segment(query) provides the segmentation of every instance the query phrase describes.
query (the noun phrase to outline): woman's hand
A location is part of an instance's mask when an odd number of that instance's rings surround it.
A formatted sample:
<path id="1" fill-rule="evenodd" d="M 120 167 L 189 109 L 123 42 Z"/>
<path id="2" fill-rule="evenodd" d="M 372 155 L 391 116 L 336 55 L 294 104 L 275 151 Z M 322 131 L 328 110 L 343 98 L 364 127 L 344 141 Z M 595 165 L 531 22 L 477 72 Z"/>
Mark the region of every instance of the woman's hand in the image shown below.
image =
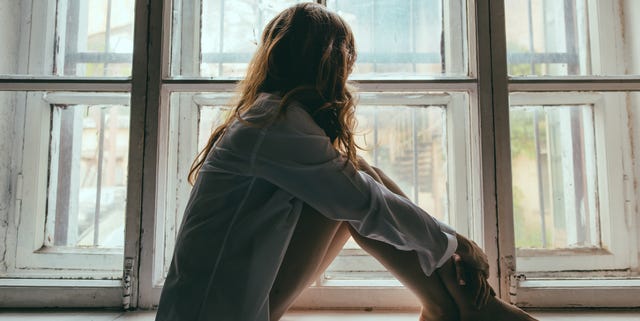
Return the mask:
<path id="1" fill-rule="evenodd" d="M 487 303 L 491 296 L 495 295 L 487 281 L 489 274 L 489 266 L 487 256 L 476 243 L 459 234 L 456 234 L 458 245 L 453 257 L 455 265 L 458 283 L 460 286 L 470 286 L 475 292 L 475 304 L 476 308 L 480 309 Z"/>

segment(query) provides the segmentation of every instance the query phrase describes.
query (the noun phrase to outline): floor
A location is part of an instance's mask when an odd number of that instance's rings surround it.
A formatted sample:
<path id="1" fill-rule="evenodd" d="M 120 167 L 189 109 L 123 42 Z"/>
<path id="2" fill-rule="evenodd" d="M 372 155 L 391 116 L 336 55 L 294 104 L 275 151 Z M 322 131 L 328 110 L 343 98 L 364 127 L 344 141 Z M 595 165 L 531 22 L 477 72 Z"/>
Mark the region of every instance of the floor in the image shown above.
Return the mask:
<path id="1" fill-rule="evenodd" d="M 156 312 L 150 311 L 128 312 L 106 311 L 67 311 L 63 310 L 45 311 L 34 311 L 0 310 L 0 321 L 117 321 L 153 321 Z M 375 312 L 353 311 L 302 311 L 289 313 L 281 321 L 384 321 L 417 321 L 417 312 Z M 633 311 L 586 311 L 578 312 L 574 311 L 556 312 L 532 312 L 541 321 L 640 321 L 640 310 Z"/>

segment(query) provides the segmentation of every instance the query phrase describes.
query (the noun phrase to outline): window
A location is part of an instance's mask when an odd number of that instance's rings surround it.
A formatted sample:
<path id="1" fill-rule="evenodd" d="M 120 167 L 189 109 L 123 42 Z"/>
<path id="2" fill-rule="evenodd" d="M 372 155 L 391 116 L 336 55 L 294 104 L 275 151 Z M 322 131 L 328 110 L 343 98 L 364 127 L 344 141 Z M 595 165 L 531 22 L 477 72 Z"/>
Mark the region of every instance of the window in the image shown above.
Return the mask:
<path id="1" fill-rule="evenodd" d="M 379 88 L 368 92 L 363 88 L 358 109 L 360 139 L 367 149 L 362 155 L 373 164 L 382 168 L 420 205 L 434 215 L 464 230 L 469 228 L 471 191 L 466 173 L 455 169 L 471 167 L 469 122 L 470 104 L 468 86 L 462 82 L 467 79 L 467 55 L 466 6 L 463 1 L 364 1 L 358 2 L 330 1 L 325 4 L 350 22 L 358 42 L 359 56 L 353 77 L 377 84 Z M 167 77 L 172 83 L 164 87 L 165 103 L 161 112 L 167 116 L 161 126 L 160 144 L 163 150 L 169 150 L 167 157 L 159 157 L 160 166 L 171 174 L 161 177 L 158 218 L 155 229 L 165 234 L 156 236 L 156 253 L 163 253 L 154 257 L 153 285 L 159 288 L 164 281 L 173 251 L 174 241 L 190 191 L 186 177 L 193 158 L 227 109 L 234 87 L 230 81 L 244 74 L 263 27 L 275 13 L 297 1 L 277 1 L 271 2 L 237 1 L 231 6 L 227 1 L 183 0 L 172 2 L 173 11 L 171 62 Z M 376 260 L 368 256 L 351 241 L 336 263 L 316 285 L 320 288 L 351 279 L 363 279 L 365 286 L 380 278 L 392 279 Z M 427 85 L 417 90 L 391 87 L 384 79 L 397 79 L 406 75 L 419 81 L 431 77 L 457 77 L 463 81 L 444 90 L 434 90 Z M 221 84 L 218 91 L 193 92 L 185 79 L 200 79 L 210 76 Z M 395 28 L 390 34 L 388 29 L 379 27 L 391 24 Z M 176 15 L 181 7 L 189 15 Z M 431 33 L 435 37 L 422 37 L 423 32 Z M 405 37 L 407 29 L 411 30 L 411 37 Z M 393 46 L 388 46 L 389 41 L 397 41 Z"/>
<path id="2" fill-rule="evenodd" d="M 640 189 L 634 182 L 640 180 L 640 43 L 638 39 L 640 3 L 634 0 L 371 0 L 356 1 L 317 0 L 349 22 L 355 33 L 359 56 L 352 79 L 359 83 L 358 140 L 367 148 L 360 154 L 389 174 L 416 203 L 482 245 L 493 263 L 490 281 L 501 297 L 522 306 L 549 307 L 598 306 L 631 307 L 640 290 L 638 257 Z M 185 180 L 192 161 L 213 128 L 228 112 L 236 81 L 242 77 L 264 26 L 278 11 L 302 0 L 67 0 L 45 1 L 4 1 L 0 13 L 4 45 L 0 47 L 0 160 L 0 272 L 0 287 L 17 294 L 0 306 L 20 306 L 20 297 L 36 298 L 34 306 L 129 307 L 152 308 L 158 301 L 190 187 Z M 298 301 L 298 307 L 415 307 L 418 302 L 373 259 L 350 242 L 331 267 Z"/>
<path id="3" fill-rule="evenodd" d="M 582 0 L 544 1 L 528 0 L 524 1 L 505 1 L 508 68 L 511 79 L 510 105 L 511 157 L 513 190 L 512 194 L 518 278 L 514 285 L 521 288 L 512 300 L 532 305 L 558 306 L 553 300 L 560 300 L 564 304 L 578 304 L 587 295 L 594 295 L 598 288 L 619 279 L 638 276 L 637 244 L 637 230 L 634 225 L 639 213 L 627 205 L 636 198 L 630 177 L 637 175 L 637 161 L 634 157 L 634 120 L 637 116 L 637 92 L 621 88 L 626 75 L 639 74 L 638 63 L 634 49 L 638 45 L 633 36 L 640 27 L 630 19 L 634 5 L 627 1 L 598 1 Z M 545 282 L 550 287 L 563 287 L 577 293 L 575 300 L 561 299 L 562 291 L 546 291 L 547 296 L 536 298 L 536 294 L 545 291 Z M 574 76 L 593 76 L 575 86 L 569 85 L 579 79 Z M 563 284 L 553 283 L 558 279 L 565 279 Z M 609 87 L 607 81 L 617 85 Z"/>
<path id="4" fill-rule="evenodd" d="M 6 39 L 0 55 L 0 93 L 3 127 L 1 137 L 3 154 L 1 158 L 3 187 L 0 215 L 4 223 L 0 229 L 3 253 L 0 284 L 12 288 L 17 298 L 21 296 L 36 297 L 39 290 L 58 289 L 61 296 L 72 295 L 85 299 L 83 305 L 122 305 L 122 286 L 124 235 L 127 196 L 130 116 L 130 83 L 133 43 L 133 0 L 120 1 L 102 0 L 30 1 L 4 2 L 1 15 L 4 22 L 1 38 Z M 45 302 L 57 306 L 66 304 L 50 298 Z"/>
<path id="5" fill-rule="evenodd" d="M 620 270 L 624 275 L 629 273 L 634 245 L 628 243 L 629 236 L 625 221 L 624 196 L 625 182 L 621 180 L 628 166 L 629 141 L 619 129 L 626 118 L 624 108 L 627 94 L 597 92 L 589 93 L 575 93 L 559 92 L 550 96 L 546 93 L 512 93 L 510 98 L 514 215 L 519 270 L 538 273 L 553 271 L 573 271 L 564 274 L 579 276 L 578 271 L 611 270 Z"/>
<path id="6" fill-rule="evenodd" d="M 16 191 L 15 198 L 21 201 L 18 218 L 16 259 L 13 274 L 36 273 L 53 276 L 63 274 L 68 276 L 71 270 L 80 270 L 72 274 L 79 276 L 84 274 L 115 278 L 121 277 L 122 251 L 124 240 L 124 224 L 129 117 L 128 112 L 128 94 L 115 94 L 105 102 L 97 104 L 91 101 L 106 100 L 103 95 L 55 92 L 44 93 L 34 92 L 17 94 L 23 98 L 25 111 L 22 163 L 18 177 L 24 189 Z M 24 188 L 25 185 L 39 187 L 38 189 Z"/>

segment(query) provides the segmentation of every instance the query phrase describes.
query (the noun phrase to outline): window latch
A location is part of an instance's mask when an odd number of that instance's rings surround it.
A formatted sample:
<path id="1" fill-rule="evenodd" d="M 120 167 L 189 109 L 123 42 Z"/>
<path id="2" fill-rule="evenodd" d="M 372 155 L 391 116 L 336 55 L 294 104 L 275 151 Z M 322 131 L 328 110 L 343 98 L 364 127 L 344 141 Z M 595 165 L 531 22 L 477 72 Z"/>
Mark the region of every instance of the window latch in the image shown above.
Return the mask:
<path id="1" fill-rule="evenodd" d="M 519 285 L 520 281 L 526 280 L 526 275 L 523 273 L 515 273 L 511 274 L 510 279 L 509 298 L 511 303 L 516 303 L 517 301 L 517 292 Z"/>

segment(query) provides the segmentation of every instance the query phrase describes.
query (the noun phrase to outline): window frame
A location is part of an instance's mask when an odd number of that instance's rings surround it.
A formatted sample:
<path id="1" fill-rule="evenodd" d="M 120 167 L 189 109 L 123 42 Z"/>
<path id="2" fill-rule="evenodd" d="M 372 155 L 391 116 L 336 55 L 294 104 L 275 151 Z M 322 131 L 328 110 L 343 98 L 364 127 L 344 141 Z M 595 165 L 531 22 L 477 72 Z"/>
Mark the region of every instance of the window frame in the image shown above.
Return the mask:
<path id="1" fill-rule="evenodd" d="M 508 271 L 510 292 L 509 301 L 520 306 L 529 307 L 638 307 L 635 299 L 640 292 L 640 284 L 632 277 L 638 270 L 638 227 L 637 223 L 638 189 L 629 184 L 629 177 L 637 177 L 638 171 L 634 172 L 631 148 L 628 122 L 632 122 L 633 110 L 625 103 L 619 104 L 607 97 L 608 92 L 616 93 L 637 92 L 640 88 L 640 75 L 617 75 L 626 72 L 620 68 L 625 65 L 624 52 L 615 49 L 624 48 L 621 27 L 625 22 L 619 14 L 622 6 L 630 5 L 624 0 L 610 2 L 587 0 L 589 19 L 589 30 L 597 30 L 601 27 L 607 31 L 589 35 L 594 56 L 592 76 L 546 77 L 509 77 L 508 82 L 508 93 L 567 95 L 566 92 L 599 93 L 603 97 L 601 108 L 596 107 L 594 121 L 600 124 L 600 132 L 596 134 L 596 148 L 600 148 L 598 156 L 603 158 L 602 151 L 621 153 L 621 161 L 615 162 L 612 157 L 607 157 L 606 161 L 598 160 L 598 176 L 605 182 L 598 182 L 599 188 L 604 187 L 605 195 L 598 196 L 606 204 L 600 204 L 599 213 L 612 221 L 604 223 L 603 240 L 609 239 L 615 247 L 612 262 L 606 263 L 597 258 L 606 270 L 591 269 L 583 272 L 584 278 L 577 278 L 574 271 L 568 276 L 561 271 L 541 272 L 546 264 L 557 261 L 557 255 L 529 259 L 516 267 L 515 261 Z M 557 270 L 575 267 L 591 255 L 580 255 L 574 264 L 563 260 Z M 501 243 L 501 248 L 515 252 L 515 245 L 513 241 Z M 604 128 L 614 130 L 617 134 L 604 136 Z M 620 234 L 629 236 L 628 240 L 620 239 Z M 612 59 L 602 59 L 598 57 L 612 57 Z M 619 215 L 614 218 L 606 214 Z M 505 140 L 502 136 L 495 140 Z M 498 47 L 504 45 L 498 41 Z M 619 133 L 625 127 L 627 131 Z M 603 74 L 607 76 L 594 76 Z"/>
<path id="2" fill-rule="evenodd" d="M 66 0 L 57 2 L 32 0 L 21 2 L 20 28 L 26 32 L 18 50 L 29 52 L 18 57 L 17 75 L 0 75 L 0 91 L 17 93 L 18 97 L 15 107 L 18 136 L 11 157 L 13 176 L 10 183 L 14 191 L 9 211 L 9 223 L 7 229 L 6 255 L 3 264 L 5 268 L 0 275 L 0 289 L 12 294 L 3 296 L 0 307 L 121 307 L 123 303 L 123 277 L 122 250 L 101 249 L 89 251 L 83 249 L 54 247 L 43 249 L 47 208 L 48 186 L 52 105 L 58 104 L 103 103 L 118 103 L 129 105 L 128 94 L 131 90 L 131 78 L 118 77 L 91 78 L 81 77 L 64 77 L 54 72 L 54 66 L 61 66 L 65 48 L 58 48 L 53 56 L 51 50 L 58 38 L 41 30 L 56 30 L 56 25 L 64 21 L 67 17 L 57 17 L 57 11 L 64 11 Z M 140 142 L 139 138 L 132 134 L 129 139 L 136 145 Z M 135 193 L 135 189 L 128 189 L 128 197 Z"/>
<path id="3" fill-rule="evenodd" d="M 470 208 L 478 213 L 468 227 L 469 233 L 485 249 L 491 264 L 491 282 L 501 298 L 522 306 L 541 307 L 569 307 L 582 306 L 635 307 L 640 288 L 638 282 L 627 279 L 565 280 L 534 280 L 518 274 L 514 241 L 509 129 L 509 93 L 592 91 L 605 92 L 640 91 L 640 76 L 508 78 L 504 17 L 504 0 L 467 0 L 470 16 L 476 23 L 468 43 L 470 61 L 468 78 L 413 80 L 359 81 L 362 92 L 391 91 L 430 92 L 435 91 L 468 91 L 470 100 L 469 131 L 477 135 L 465 152 L 476 158 L 468 169 L 471 193 Z M 0 281 L 0 289 L 13 291 L 11 297 L 0 306 L 42 306 L 153 308 L 158 302 L 161 288 L 155 283 L 154 244 L 160 235 L 155 228 L 156 212 L 162 210 L 157 201 L 163 187 L 162 141 L 169 135 L 163 130 L 170 92 L 231 92 L 236 84 L 234 80 L 178 79 L 169 77 L 168 54 L 170 50 L 171 0 L 149 2 L 137 0 L 135 4 L 135 28 L 132 77 L 127 79 L 85 79 L 38 76 L 32 77 L 0 76 L 0 91 L 14 91 L 131 92 L 131 109 L 125 247 L 122 280 L 48 280 L 36 277 L 30 280 L 3 277 Z M 417 303 L 407 291 L 387 286 L 361 288 L 355 287 L 327 287 L 311 289 L 315 294 L 301 298 L 298 306 L 351 307 L 367 307 L 391 304 L 396 308 L 414 308 Z M 639 229 L 636 206 L 640 206 L 640 189 L 624 190 L 627 201 L 625 206 L 631 238 L 637 240 Z M 602 33 L 597 40 L 602 48 L 612 48 L 620 43 Z M 11 219 L 6 238 L 17 238 L 16 226 Z M 633 178 L 640 177 L 637 157 L 631 165 Z M 45 51 L 31 50 L 31 57 L 21 57 L 23 62 L 35 59 Z M 35 182 L 18 182 L 16 177 L 11 183 L 20 190 Z M 18 200 L 10 211 L 15 214 L 26 203 Z M 41 60 L 28 66 L 35 68 L 54 62 Z M 617 57 L 608 63 L 615 65 L 623 58 Z M 26 108 L 18 108 L 18 115 L 24 115 Z M 32 24 L 44 23 L 44 20 L 33 19 Z M 635 115 L 635 122 L 640 124 L 640 116 Z M 9 242 L 8 252 L 16 245 Z M 628 6 L 639 6 L 622 0 Z M 32 32 L 33 40 L 39 36 Z M 640 154 L 637 145 L 634 153 Z"/>
<path id="4" fill-rule="evenodd" d="M 56 129 L 51 127 L 53 117 L 52 106 L 62 104 L 115 104 L 128 105 L 129 99 L 128 94 L 117 94 L 97 95 L 92 93 L 38 92 L 27 92 L 24 104 L 26 117 L 24 126 L 25 130 L 23 145 L 23 158 L 18 177 L 18 186 L 22 186 L 15 197 L 20 200 L 31 200 L 27 202 L 21 202 L 21 208 L 15 212 L 20 218 L 17 225 L 17 238 L 15 264 L 9 273 L 14 276 L 24 276 L 37 275 L 42 277 L 69 276 L 79 275 L 95 278 L 120 278 L 122 273 L 122 250 L 105 248 L 92 248 L 86 249 L 71 247 L 45 246 L 45 225 L 48 214 L 55 210 L 49 200 L 55 194 L 55 190 L 50 189 L 51 182 L 50 173 L 58 173 L 54 168 L 57 160 L 50 160 L 50 148 Z"/>
<path id="5" fill-rule="evenodd" d="M 545 106 L 587 105 L 592 106 L 595 140 L 595 159 L 597 175 L 596 190 L 597 196 L 596 209 L 600 223 L 600 235 L 602 244 L 600 249 L 569 248 L 563 249 L 526 249 L 517 251 L 518 273 L 522 273 L 541 276 L 546 272 L 573 271 L 616 270 L 624 270 L 638 264 L 632 255 L 636 250 L 634 244 L 627 241 L 632 235 L 626 222 L 626 215 L 619 215 L 615 213 L 624 213 L 625 191 L 633 188 L 628 180 L 624 181 L 622 177 L 630 177 L 630 146 L 625 139 L 624 133 L 626 114 L 626 106 L 615 94 L 596 92 L 555 92 L 553 96 L 543 92 L 511 92 L 510 97 L 510 107 L 524 105 Z M 620 159 L 608 156 L 621 153 Z"/>
<path id="6" fill-rule="evenodd" d="M 155 86 L 159 86 L 159 110 L 157 134 L 157 150 L 164 150 L 176 143 L 184 142 L 185 138 L 181 138 L 169 125 L 178 126 L 189 121 L 189 116 L 182 111 L 174 111 L 170 105 L 170 94 L 184 92 L 204 92 L 220 94 L 235 92 L 235 81 L 231 79 L 212 80 L 179 76 L 171 76 L 169 60 L 171 56 L 170 41 L 173 1 L 166 0 L 162 18 L 165 30 L 163 37 L 163 55 L 159 59 L 162 63 L 162 79 L 153 81 Z M 165 242 L 164 232 L 167 222 L 167 210 L 174 206 L 167 196 L 179 189 L 168 175 L 161 170 L 157 174 L 154 190 L 156 194 L 155 214 L 157 218 L 153 226 L 148 225 L 147 230 L 155 231 L 154 235 L 143 238 L 142 242 L 152 242 L 153 251 L 142 254 L 141 265 L 143 273 L 141 283 L 140 304 L 144 307 L 151 307 L 158 302 L 163 281 L 164 252 L 166 247 L 159 245 Z M 422 93 L 451 91 L 469 94 L 468 110 L 459 110 L 459 108 L 450 108 L 447 113 L 455 115 L 455 119 L 470 123 L 469 114 L 478 109 L 472 105 L 475 99 L 471 98 L 477 90 L 474 79 L 475 71 L 475 63 L 470 61 L 467 67 L 470 71 L 468 77 L 403 81 L 393 80 L 358 80 L 359 92 L 370 93 L 379 93 L 387 91 L 398 92 L 415 92 Z M 469 195 L 467 204 L 451 204 L 451 212 L 459 214 L 453 220 L 461 225 L 465 230 L 469 230 L 467 214 L 471 208 L 480 208 L 471 204 L 479 201 L 480 196 L 470 197 L 472 192 L 479 193 L 479 188 L 472 189 L 469 177 L 456 172 L 455 179 L 450 182 L 450 196 L 453 188 Z M 371 287 L 340 287 L 332 290 L 344 291 L 346 297 L 354 290 L 358 289 L 372 291 L 374 295 L 389 297 L 379 306 L 390 308 L 404 305 L 409 292 L 402 287 L 393 290 L 394 286 L 387 286 L 376 289 Z M 474 161 L 470 155 L 472 149 L 478 148 L 480 143 L 458 144 L 450 150 L 450 156 L 459 163 L 470 163 Z M 169 168 L 172 173 L 179 162 L 192 162 L 187 152 L 178 155 L 157 158 L 157 168 Z M 452 119 L 448 117 L 447 132 L 453 139 L 449 140 L 450 148 L 454 139 L 459 141 L 471 136 L 470 131 L 453 131 Z M 468 1 L 466 14 L 469 18 L 466 25 L 458 24 L 459 28 L 468 28 L 473 25 L 474 1 Z M 322 298 L 314 298 L 319 292 L 313 288 L 303 295 L 302 301 L 319 302 Z M 190 38 L 194 47 L 181 50 L 180 55 L 194 56 L 199 44 L 199 40 Z M 475 41 L 474 35 L 470 32 L 468 42 L 470 54 L 473 53 L 472 45 Z M 198 64 L 180 65 L 180 69 L 193 70 Z M 481 227 L 467 233 L 482 237 Z M 387 295 L 389 290 L 404 294 L 392 296 Z M 471 221 L 481 220 L 477 211 Z M 474 172 L 469 164 L 466 174 Z M 192 102 L 190 109 L 197 108 Z M 341 303 L 336 301 L 328 306 Z M 452 171 L 453 167 L 449 166 L 448 172 Z M 193 28 L 189 22 L 187 28 Z M 149 212 L 143 215 L 155 215 Z M 479 238 L 478 243 L 484 243 Z"/>
<path id="7" fill-rule="evenodd" d="M 450 225 L 463 235 L 469 235 L 470 231 L 469 222 L 474 220 L 478 213 L 473 211 L 473 207 L 471 203 L 473 189 L 470 188 L 472 177 L 471 166 L 472 159 L 470 147 L 474 139 L 469 132 L 469 114 L 471 110 L 469 95 L 476 94 L 472 91 L 422 92 L 393 92 L 385 91 L 384 84 L 378 87 L 378 92 L 366 92 L 359 89 L 359 103 L 363 105 L 387 106 L 398 105 L 407 106 L 413 108 L 421 108 L 429 106 L 440 106 L 444 108 L 446 121 L 445 125 L 446 151 L 446 172 L 448 180 L 445 188 L 448 202 L 448 209 L 445 217 Z M 363 250 L 355 249 L 344 250 L 336 258 L 339 262 L 340 269 L 339 273 L 351 273 L 357 278 L 371 273 L 386 272 L 380 264 Z M 330 280 L 323 276 L 314 285 L 318 287 L 327 286 L 343 286 L 350 283 L 348 282 Z M 390 286 L 398 286 L 399 282 L 386 283 Z M 361 284 L 366 288 L 366 281 L 362 280 Z M 377 284 L 374 278 L 371 283 Z M 429 212 L 429 208 L 424 210 Z"/>
<path id="8" fill-rule="evenodd" d="M 50 165 L 56 161 L 49 161 L 52 129 L 52 117 L 51 106 L 55 104 L 74 104 L 85 103 L 92 104 L 110 101 L 128 105 L 128 98 L 122 99 L 117 92 L 125 91 L 129 88 L 120 81 L 100 81 L 84 84 L 80 81 L 65 81 L 57 84 L 55 76 L 42 75 L 43 70 L 53 70 L 53 66 L 60 64 L 64 54 L 64 48 L 50 56 L 48 48 L 53 48 L 54 36 L 41 30 L 55 30 L 57 24 L 66 21 L 66 16 L 57 18 L 57 12 L 66 6 L 66 1 L 50 2 L 33 1 L 23 4 L 32 10 L 29 17 L 22 17 L 21 26 L 29 29 L 28 44 L 21 44 L 21 48 L 30 54 L 21 56 L 18 68 L 19 72 L 36 75 L 25 77 L 14 76 L 5 79 L 14 82 L 5 90 L 17 91 L 16 109 L 21 111 L 16 121 L 23 124 L 22 139 L 18 143 L 21 151 L 12 157 L 17 173 L 16 180 L 14 231 L 15 247 L 11 247 L 9 251 L 15 251 L 15 255 L 8 258 L 6 275 L 13 277 L 67 277 L 81 275 L 93 278 L 121 278 L 121 251 L 109 249 L 85 250 L 76 248 L 44 247 L 45 230 L 49 193 L 49 179 Z M 88 93 L 89 89 L 106 93 L 106 95 Z M 85 92 L 65 93 L 65 89 Z M 36 19 L 32 17 L 45 17 L 45 19 Z M 108 90 L 116 91 L 109 94 Z"/>

